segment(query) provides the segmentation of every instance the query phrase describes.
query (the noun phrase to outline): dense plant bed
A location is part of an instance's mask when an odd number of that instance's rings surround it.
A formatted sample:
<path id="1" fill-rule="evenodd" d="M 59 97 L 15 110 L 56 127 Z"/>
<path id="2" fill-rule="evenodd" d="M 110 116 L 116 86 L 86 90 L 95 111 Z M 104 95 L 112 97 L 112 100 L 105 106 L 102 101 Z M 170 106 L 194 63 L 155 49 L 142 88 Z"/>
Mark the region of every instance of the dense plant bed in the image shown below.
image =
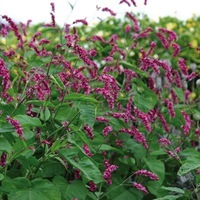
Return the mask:
<path id="1" fill-rule="evenodd" d="M 178 38 L 177 33 L 167 26 L 163 18 L 163 27 L 156 23 L 127 12 L 124 21 L 112 18 L 100 21 L 95 27 L 87 27 L 87 20 L 79 19 L 70 25 L 66 24 L 63 29 L 56 25 L 54 15 L 54 4 L 51 3 L 52 13 L 52 22 L 48 24 L 39 24 L 31 27 L 30 22 L 17 24 L 8 16 L 1 16 L 7 23 L 1 25 L 0 68 L 1 97 L 0 106 L 0 166 L 0 194 L 2 199 L 74 200 L 107 199 L 111 200 L 138 199 L 176 200 L 199 199 L 200 165 L 199 140 L 200 134 L 199 123 L 200 119 L 199 78 L 198 37 L 193 39 L 197 42 L 184 46 L 182 38 L 190 42 L 191 37 L 177 31 L 182 37 Z M 108 8 L 99 8 L 112 15 L 116 14 Z M 77 27 L 78 23 L 83 23 L 83 27 Z M 180 28 L 185 26 L 181 24 Z"/>

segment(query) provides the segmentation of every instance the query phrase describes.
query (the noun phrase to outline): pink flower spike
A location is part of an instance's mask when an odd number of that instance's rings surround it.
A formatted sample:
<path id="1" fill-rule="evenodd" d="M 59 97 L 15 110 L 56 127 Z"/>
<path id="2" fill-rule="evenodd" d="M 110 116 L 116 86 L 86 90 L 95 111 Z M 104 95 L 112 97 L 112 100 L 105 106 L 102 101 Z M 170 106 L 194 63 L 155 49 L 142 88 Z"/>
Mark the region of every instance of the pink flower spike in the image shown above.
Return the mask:
<path id="1" fill-rule="evenodd" d="M 181 49 L 179 45 L 175 43 L 174 43 L 171 45 L 173 49 L 173 54 L 172 55 L 173 57 L 177 57 Z"/>
<path id="2" fill-rule="evenodd" d="M 175 114 L 173 102 L 168 99 L 165 99 L 164 101 L 167 106 L 169 113 L 172 118 L 174 118 L 176 113 Z"/>
<path id="3" fill-rule="evenodd" d="M 130 25 L 126 25 L 125 30 L 126 34 L 127 33 L 131 31 L 131 26 Z"/>
<path id="4" fill-rule="evenodd" d="M 191 120 L 189 115 L 184 111 L 181 112 L 184 118 L 185 122 L 185 124 L 180 127 L 182 128 L 185 135 L 188 135 L 191 128 L 192 121 Z"/>
<path id="5" fill-rule="evenodd" d="M 106 126 L 103 130 L 102 134 L 104 135 L 102 136 L 107 136 L 108 134 L 109 133 L 113 131 L 111 130 L 113 130 L 111 126 Z"/>
<path id="6" fill-rule="evenodd" d="M 11 118 L 10 116 L 7 116 L 6 119 L 15 129 L 15 130 L 20 138 L 23 134 L 23 130 L 20 124 L 19 125 L 19 121 Z"/>
<path id="7" fill-rule="evenodd" d="M 112 10 L 107 7 L 105 7 L 101 9 L 103 10 L 101 11 L 106 11 L 110 13 L 112 16 L 116 16 L 116 13 L 112 11 Z"/>
<path id="8" fill-rule="evenodd" d="M 136 2 L 133 0 L 131 0 L 132 4 L 136 7 L 137 7 Z"/>
<path id="9" fill-rule="evenodd" d="M 119 4 L 125 3 L 130 7 L 131 6 L 129 2 L 126 0 L 121 0 Z"/>
<path id="10" fill-rule="evenodd" d="M 97 190 L 97 186 L 93 181 L 89 181 L 88 183 L 89 187 L 89 191 L 93 192 Z"/>
<path id="11" fill-rule="evenodd" d="M 86 125 L 85 123 L 84 130 L 87 134 L 92 141 L 94 139 L 94 135 L 91 127 L 87 124 Z"/>
<path id="12" fill-rule="evenodd" d="M 148 194 L 148 192 L 146 188 L 141 184 L 134 182 L 133 182 L 132 186 L 146 194 Z"/>
<path id="13" fill-rule="evenodd" d="M 159 180 L 158 176 L 155 174 L 151 172 L 144 169 L 140 170 L 139 170 L 134 173 L 134 174 L 138 176 L 138 175 L 142 175 L 143 176 L 148 177 L 152 180 L 157 180 L 155 181 Z"/>
<path id="14" fill-rule="evenodd" d="M 196 72 L 193 72 L 185 78 L 189 81 L 190 81 L 194 79 L 197 75 Z"/>
<path id="15" fill-rule="evenodd" d="M 50 3 L 52 12 L 55 12 L 55 4 L 52 2 Z"/>
<path id="16" fill-rule="evenodd" d="M 167 146 L 171 145 L 171 142 L 166 138 L 162 138 L 158 140 L 159 143 L 163 145 Z"/>
<path id="17" fill-rule="evenodd" d="M 83 149 L 86 155 L 90 157 L 94 156 L 93 155 L 90 151 L 89 147 L 85 144 L 83 144 Z"/>
<path id="18" fill-rule="evenodd" d="M 79 23 L 80 22 L 85 25 L 86 25 L 87 27 L 88 23 L 85 19 L 79 19 L 75 21 L 74 20 L 73 24 Z"/>
<path id="19" fill-rule="evenodd" d="M 185 62 L 184 58 L 179 58 L 178 65 L 183 74 L 187 76 L 188 74 L 188 69 L 186 65 L 186 60 Z"/>

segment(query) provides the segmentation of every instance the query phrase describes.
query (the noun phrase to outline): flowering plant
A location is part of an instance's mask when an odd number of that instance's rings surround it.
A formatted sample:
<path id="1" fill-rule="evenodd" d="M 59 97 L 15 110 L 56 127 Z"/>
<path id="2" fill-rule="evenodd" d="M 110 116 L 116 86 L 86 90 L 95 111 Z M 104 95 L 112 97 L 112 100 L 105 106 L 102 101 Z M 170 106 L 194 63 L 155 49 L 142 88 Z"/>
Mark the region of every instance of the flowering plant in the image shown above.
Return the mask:
<path id="1" fill-rule="evenodd" d="M 199 123 L 200 117 L 198 92 L 196 97 L 192 98 L 188 85 L 197 84 L 195 88 L 199 87 L 198 68 L 191 70 L 185 58 L 181 56 L 181 47 L 178 43 L 178 37 L 175 31 L 165 28 L 143 27 L 138 17 L 127 11 L 125 18 L 125 23 L 120 27 L 118 20 L 110 19 L 101 21 L 95 28 L 77 27 L 78 22 L 88 26 L 86 19 L 78 19 L 72 24 L 67 24 L 62 29 L 56 24 L 54 3 L 51 3 L 51 23 L 34 26 L 30 26 L 30 22 L 17 24 L 5 14 L 1 17 L 8 22 L 1 25 L 0 72 L 1 83 L 0 122 L 0 150 L 1 154 L 0 165 L 0 194 L 2 199 L 47 199 L 52 200 L 67 199 L 110 199 L 114 200 L 129 199 L 194 199 L 199 198 L 199 181 L 200 155 L 197 148 L 200 134 Z M 108 8 L 102 8 L 101 12 L 108 12 L 112 16 L 116 16 L 115 12 Z M 119 1 L 124 4 L 136 6 L 136 1 Z M 101 35 L 100 30 L 107 30 L 106 35 Z"/>

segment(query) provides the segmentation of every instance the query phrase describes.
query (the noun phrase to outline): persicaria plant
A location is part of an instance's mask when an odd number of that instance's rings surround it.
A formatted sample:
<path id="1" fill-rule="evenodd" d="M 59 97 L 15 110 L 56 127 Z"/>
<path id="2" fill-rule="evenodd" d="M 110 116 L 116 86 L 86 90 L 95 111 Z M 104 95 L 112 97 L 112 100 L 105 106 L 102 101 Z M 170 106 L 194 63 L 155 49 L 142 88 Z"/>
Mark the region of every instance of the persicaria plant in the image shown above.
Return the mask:
<path id="1" fill-rule="evenodd" d="M 69 200 L 75 199 L 86 200 L 107 199 L 111 200 L 168 199 L 200 199 L 199 185 L 200 155 L 199 150 L 200 122 L 199 75 L 198 61 L 195 69 L 182 53 L 181 39 L 173 29 L 152 25 L 144 26 L 140 17 L 130 12 L 126 12 L 123 22 L 117 19 L 117 13 L 108 7 L 98 8 L 98 12 L 107 12 L 111 17 L 101 21 L 94 27 L 90 27 L 86 19 L 78 19 L 71 24 L 67 24 L 61 29 L 56 23 L 56 5 L 51 2 L 51 23 L 31 25 L 31 21 L 16 24 L 7 14 L 0 17 L 5 21 L 1 25 L 0 33 L 1 37 L 0 56 L 0 90 L 1 94 L 0 103 L 0 191 L 1 199 L 28 199 Z M 134 0 L 124 0 L 117 3 L 128 7 L 137 6 Z M 146 0 L 144 4 L 148 6 Z"/>

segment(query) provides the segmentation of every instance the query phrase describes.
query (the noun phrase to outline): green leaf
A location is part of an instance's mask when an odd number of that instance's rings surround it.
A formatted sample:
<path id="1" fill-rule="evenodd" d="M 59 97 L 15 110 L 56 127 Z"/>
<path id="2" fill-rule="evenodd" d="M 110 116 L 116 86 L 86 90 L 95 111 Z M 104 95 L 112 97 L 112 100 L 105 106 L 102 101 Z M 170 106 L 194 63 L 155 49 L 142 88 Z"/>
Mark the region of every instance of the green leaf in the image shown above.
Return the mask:
<path id="1" fill-rule="evenodd" d="M 84 102 L 80 102 L 80 104 L 78 104 L 78 108 L 81 114 L 81 119 L 91 127 L 93 127 L 95 121 L 96 113 L 96 108 L 95 104 L 91 103 Z"/>
<path id="2" fill-rule="evenodd" d="M 23 200 L 33 199 L 34 200 L 38 199 L 47 200 L 61 200 L 61 195 L 57 188 L 56 188 L 54 184 L 47 180 L 40 179 L 36 179 L 31 182 L 31 184 L 32 185 L 23 183 L 22 187 L 19 190 L 18 188 L 18 184 L 16 184 L 17 188 L 17 189 L 13 191 L 8 195 L 8 199 L 10 200 L 14 200 L 18 199 Z"/>
<path id="3" fill-rule="evenodd" d="M 12 104 L 8 104 L 4 105 L 2 102 L 0 105 L 0 110 L 2 110 L 2 115 L 0 116 L 5 116 L 6 118 L 6 116 L 11 114 L 15 109 L 15 108 Z"/>
<path id="4" fill-rule="evenodd" d="M 67 159 L 70 159 L 72 157 L 77 156 L 77 155 L 79 152 L 80 151 L 78 147 L 74 147 L 74 146 L 70 148 L 65 148 L 61 149 L 58 151 L 59 153 L 60 154 Z"/>
<path id="5" fill-rule="evenodd" d="M 189 157 L 179 169 L 177 173 L 178 176 L 181 176 L 189 172 L 198 168 L 200 168 L 200 158 L 194 157 Z"/>
<path id="6" fill-rule="evenodd" d="M 53 81 L 59 88 L 64 89 L 65 89 L 65 85 L 64 84 L 58 75 L 56 74 L 52 75 L 52 73 L 50 76 Z"/>
<path id="7" fill-rule="evenodd" d="M 50 101 L 36 100 L 30 100 L 25 103 L 27 104 L 32 104 L 38 106 L 46 106 L 54 108 L 55 108 L 57 107 L 50 102 Z"/>
<path id="8" fill-rule="evenodd" d="M 31 50 L 26 52 L 25 51 L 24 56 L 25 58 L 29 58 L 33 55 L 35 55 L 35 51 Z"/>
<path id="9" fill-rule="evenodd" d="M 174 87 L 173 89 L 180 100 L 184 102 L 184 98 L 185 100 L 183 90 L 180 88 Z"/>
<path id="10" fill-rule="evenodd" d="M 113 199 L 114 200 L 126 200 L 124 199 L 131 200 L 137 200 L 137 199 L 134 194 L 127 190 L 123 192 L 120 194 L 120 195 Z"/>
<path id="11" fill-rule="evenodd" d="M 148 73 L 139 69 L 137 66 L 135 66 L 132 64 L 125 61 L 120 61 L 119 63 L 124 66 L 124 67 L 132 70 L 138 74 L 142 76 L 147 78 L 148 77 Z"/>
<path id="12" fill-rule="evenodd" d="M 45 178 L 49 178 L 59 175 L 64 175 L 66 171 L 65 167 L 57 160 L 55 159 L 50 159 L 52 160 L 48 160 L 42 164 L 40 168 L 41 168 L 42 172 L 42 177 Z"/>
<path id="13" fill-rule="evenodd" d="M 70 5 L 72 11 L 74 8 L 74 6 L 68 1 L 69 6 Z"/>
<path id="14" fill-rule="evenodd" d="M 106 144 L 102 144 L 99 149 L 99 150 L 104 151 L 110 151 L 117 152 L 122 155 L 124 155 L 123 151 L 122 151 L 119 149 L 118 149 Z"/>
<path id="15" fill-rule="evenodd" d="M 158 101 L 157 96 L 153 91 L 149 89 L 145 83 L 139 79 L 135 79 L 133 84 L 132 85 L 134 89 L 135 93 L 133 102 L 138 108 L 144 112 L 150 111 L 149 110 L 154 108 L 157 102 Z"/>
<path id="16" fill-rule="evenodd" d="M 22 77 L 26 77 L 23 71 L 18 67 L 13 67 L 15 71 L 16 70 Z"/>
<path id="17" fill-rule="evenodd" d="M 91 95 L 87 95 L 76 93 L 70 93 L 72 94 L 67 94 L 64 99 L 68 101 L 80 101 L 94 103 L 99 103 L 99 101 L 98 101 L 93 97 Z"/>
<path id="18" fill-rule="evenodd" d="M 12 151 L 12 147 L 10 143 L 4 138 L 0 138 L 0 151 L 7 151 L 5 152 L 10 153 Z"/>
<path id="19" fill-rule="evenodd" d="M 77 123 L 78 117 L 79 110 L 78 112 L 77 109 L 69 106 L 70 105 L 66 104 L 61 106 L 60 106 L 58 110 L 57 108 L 57 112 L 55 116 L 54 116 L 56 120 L 60 121 L 62 122 L 67 120 L 68 121 L 73 123 L 73 125 L 76 121 Z"/>
<path id="20" fill-rule="evenodd" d="M 16 115 L 14 118 L 19 121 L 20 125 L 23 126 L 29 126 L 38 127 L 42 125 L 40 120 L 39 119 L 35 117 L 31 117 L 26 115 Z"/>
<path id="21" fill-rule="evenodd" d="M 162 161 L 154 158 L 154 157 L 149 156 L 148 159 L 145 159 L 145 162 L 151 171 L 156 174 L 159 178 L 158 182 L 162 183 L 165 177 L 165 167 Z"/>
<path id="22" fill-rule="evenodd" d="M 200 152 L 196 150 L 193 148 L 188 148 L 184 149 L 184 150 L 180 152 L 181 156 L 186 157 L 184 158 L 195 157 L 199 157 L 200 159 Z"/>
<path id="23" fill-rule="evenodd" d="M 117 131 L 122 128 L 125 128 L 127 126 L 124 121 L 120 120 L 122 119 L 118 119 L 111 117 L 107 117 L 108 120 L 109 118 L 110 124 L 113 128 L 116 132 Z"/>
<path id="24" fill-rule="evenodd" d="M 156 200 L 175 200 L 183 196 L 181 195 L 167 195 L 167 196 L 159 198 L 153 199 Z"/>
<path id="25" fill-rule="evenodd" d="M 50 119 L 51 114 L 48 108 L 49 107 L 45 107 L 43 111 L 42 109 L 40 112 L 40 119 L 44 121 L 48 121 L 49 117 Z"/>
<path id="26" fill-rule="evenodd" d="M 184 190 L 176 187 L 168 187 L 162 186 L 161 189 L 167 190 L 173 192 L 181 194 L 184 194 L 186 192 Z"/>
<path id="27" fill-rule="evenodd" d="M 68 157 L 64 157 L 67 159 L 69 163 L 80 170 L 88 180 L 92 180 L 97 184 L 103 181 L 102 177 L 102 173 L 100 172 L 99 168 L 91 159 L 87 157 L 83 157 L 79 162 L 77 162 L 67 156 Z"/>
<path id="28" fill-rule="evenodd" d="M 68 186 L 66 190 L 66 194 L 65 195 L 67 200 L 77 199 L 80 200 L 85 200 L 85 199 L 87 195 L 88 191 L 86 187 L 83 183 L 84 182 L 77 180 L 75 180 L 71 182 Z"/>
<path id="29" fill-rule="evenodd" d="M 61 194 L 61 198 L 62 200 L 66 200 L 69 198 L 67 197 L 68 195 L 66 192 L 67 189 L 69 184 L 68 183 L 64 177 L 60 176 L 55 176 L 52 181 L 56 186 L 57 187 Z"/>
<path id="30" fill-rule="evenodd" d="M 70 129 L 76 133 L 76 134 L 81 140 L 82 141 L 88 145 L 90 144 L 90 142 L 88 138 L 84 132 L 80 130 L 80 128 L 76 126 L 75 127 L 72 123 L 72 125 L 70 125 Z"/>
<path id="31" fill-rule="evenodd" d="M 2 174 L 0 174 L 0 180 L 1 182 L 4 178 L 4 175 Z"/>

